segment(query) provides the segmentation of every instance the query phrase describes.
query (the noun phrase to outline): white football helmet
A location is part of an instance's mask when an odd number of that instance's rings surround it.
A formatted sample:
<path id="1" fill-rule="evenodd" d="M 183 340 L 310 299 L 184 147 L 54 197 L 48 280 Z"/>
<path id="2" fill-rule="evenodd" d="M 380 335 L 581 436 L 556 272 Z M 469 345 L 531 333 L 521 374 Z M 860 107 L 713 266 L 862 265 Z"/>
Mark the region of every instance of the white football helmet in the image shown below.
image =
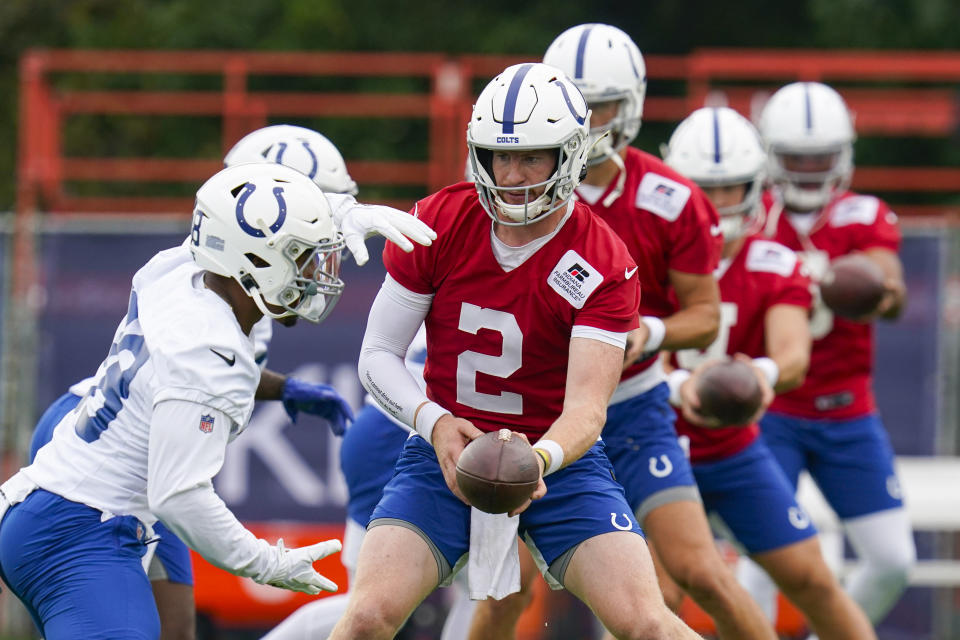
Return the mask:
<path id="1" fill-rule="evenodd" d="M 841 96 L 827 85 L 813 82 L 798 82 L 784 86 L 771 96 L 760 116 L 759 128 L 768 153 L 769 174 L 773 183 L 782 190 L 785 206 L 796 211 L 811 211 L 825 206 L 834 196 L 848 187 L 853 171 L 853 145 L 855 134 L 852 116 Z M 827 156 L 830 167 L 823 171 L 792 171 L 787 168 L 791 156 Z"/>
<path id="2" fill-rule="evenodd" d="M 662 152 L 666 164 L 692 180 L 702 187 L 723 186 L 745 184 L 747 188 L 743 201 L 739 204 L 718 208 L 721 228 L 725 241 L 731 241 L 756 229 L 762 222 L 762 209 L 760 197 L 765 176 L 766 156 L 757 130 L 749 121 L 734 110 L 727 107 L 714 108 L 706 107 L 695 111 L 679 124 Z"/>
<path id="3" fill-rule="evenodd" d="M 342 155 L 329 139 L 312 129 L 298 126 L 281 124 L 269 126 L 251 132 L 238 141 L 225 156 L 224 163 L 226 167 L 253 162 L 273 162 L 294 168 L 307 175 L 325 192 L 356 195 L 358 191 L 357 185 L 348 172 Z"/>
<path id="4" fill-rule="evenodd" d="M 617 115 L 608 123 L 591 129 L 590 136 L 591 149 L 587 164 L 592 165 L 602 162 L 628 145 L 637 135 L 640 128 L 646 88 L 646 71 L 644 59 L 638 47 L 626 33 L 616 27 L 604 24 L 583 24 L 568 29 L 558 36 L 547 49 L 543 61 L 564 71 L 580 89 L 590 106 L 603 102 L 620 101 Z"/>
<path id="5" fill-rule="evenodd" d="M 481 93 L 474 107 L 467 133 L 470 162 L 481 204 L 494 221 L 508 225 L 524 225 L 565 206 L 585 173 L 590 114 L 586 102 L 574 84 L 560 70 L 541 63 L 525 63 L 509 67 L 490 82 Z M 518 191 L 518 187 L 499 187 L 494 178 L 492 166 L 493 151 L 553 149 L 557 154 L 556 170 L 546 181 L 522 187 L 527 193 L 524 204 L 508 204 L 500 197 L 503 191 Z M 531 201 L 530 192 L 545 186 L 545 192 Z M 497 211 L 501 212 L 510 222 L 497 218 Z"/>
<path id="6" fill-rule="evenodd" d="M 202 185 L 197 193 L 189 245 L 195 262 L 206 271 L 236 279 L 264 314 L 274 318 L 299 316 L 318 323 L 328 315 L 341 295 L 344 284 L 339 277 L 341 253 L 344 243 L 334 224 L 329 206 L 318 186 L 300 172 L 285 166 L 267 163 L 240 164 L 221 170 Z M 281 312 L 270 311 L 267 304 L 282 308 Z"/>

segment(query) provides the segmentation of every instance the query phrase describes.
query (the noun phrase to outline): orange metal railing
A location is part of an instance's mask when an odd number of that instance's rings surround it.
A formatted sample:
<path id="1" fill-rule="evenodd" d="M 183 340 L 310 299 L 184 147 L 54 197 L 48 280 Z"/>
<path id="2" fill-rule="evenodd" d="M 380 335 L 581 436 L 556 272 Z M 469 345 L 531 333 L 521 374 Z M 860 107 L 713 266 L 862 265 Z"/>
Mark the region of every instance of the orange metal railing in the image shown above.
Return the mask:
<path id="1" fill-rule="evenodd" d="M 55 214 L 88 213 L 182 212 L 190 207 L 187 198 L 79 196 L 66 187 L 70 182 L 200 182 L 220 166 L 220 157 L 179 159 L 151 157 L 117 158 L 66 156 L 63 151 L 63 130 L 68 118 L 79 115 L 215 116 L 221 118 L 223 152 L 245 133 L 273 119 L 305 117 L 358 118 L 423 118 L 430 126 L 425 161 L 348 159 L 349 169 L 358 182 L 421 187 L 425 193 L 461 178 L 464 154 L 463 130 L 470 111 L 475 83 L 522 59 L 515 56 L 462 56 L 455 58 L 429 53 L 357 53 L 34 50 L 21 60 L 21 112 L 17 209 L 22 215 L 41 210 Z M 856 52 L 759 50 L 700 50 L 686 56 L 647 56 L 650 80 L 670 81 L 684 89 L 678 96 L 649 92 L 645 110 L 645 120 L 675 122 L 692 110 L 718 97 L 743 113 L 755 112 L 767 94 L 785 81 L 808 79 L 837 83 L 857 116 L 857 127 L 862 137 L 957 136 L 960 107 L 955 86 L 960 82 L 960 54 L 912 52 Z M 410 77 L 428 79 L 429 90 L 418 93 L 260 91 L 250 88 L 251 78 L 275 76 L 366 77 Z M 854 186 L 868 191 L 953 192 L 960 183 L 960 168 L 925 167 L 915 158 L 909 167 L 875 167 L 861 157 Z M 210 91 L 71 89 L 57 83 L 57 73 L 87 74 L 166 74 L 218 76 L 221 87 Z M 941 213 L 944 206 L 899 208 L 907 214 Z"/>
<path id="2" fill-rule="evenodd" d="M 268 122 L 299 117 L 421 119 L 429 123 L 424 160 L 382 160 L 348 157 L 348 169 L 360 184 L 412 187 L 426 193 L 462 178 L 465 158 L 464 131 L 477 85 L 523 57 L 511 56 L 448 56 L 437 53 L 369 53 L 31 50 L 20 61 L 20 124 L 14 252 L 14 294 L 22 299 L 33 280 L 35 215 L 174 213 L 182 216 L 193 206 L 189 198 L 147 196 L 79 195 L 72 183 L 164 182 L 197 185 L 219 168 L 222 155 L 243 134 Z M 900 52 L 865 52 L 701 49 L 685 56 L 647 55 L 648 75 L 653 84 L 647 96 L 644 118 L 649 122 L 675 122 L 705 103 L 724 102 L 748 115 L 757 111 L 765 97 L 781 84 L 798 79 L 820 80 L 836 84 L 857 114 L 857 128 L 862 137 L 884 138 L 957 136 L 960 129 L 960 53 Z M 64 151 L 64 129 L 70 118 L 85 115 L 112 116 L 219 117 L 221 125 L 220 155 L 214 157 L 187 158 L 67 156 Z M 868 158 L 858 157 L 853 188 L 874 192 L 931 194 L 945 205 L 892 203 L 902 216 L 955 214 L 960 205 L 950 199 L 960 184 L 960 167 L 926 166 L 925 158 L 905 158 L 900 166 L 874 166 Z M 251 80 L 264 77 L 419 78 L 426 90 L 387 93 L 374 91 L 266 91 L 253 88 Z M 220 79 L 216 90 L 125 90 L 75 88 L 60 79 L 70 74 L 96 76 L 206 75 Z M 412 203 L 407 200 L 388 202 L 402 208 Z"/>

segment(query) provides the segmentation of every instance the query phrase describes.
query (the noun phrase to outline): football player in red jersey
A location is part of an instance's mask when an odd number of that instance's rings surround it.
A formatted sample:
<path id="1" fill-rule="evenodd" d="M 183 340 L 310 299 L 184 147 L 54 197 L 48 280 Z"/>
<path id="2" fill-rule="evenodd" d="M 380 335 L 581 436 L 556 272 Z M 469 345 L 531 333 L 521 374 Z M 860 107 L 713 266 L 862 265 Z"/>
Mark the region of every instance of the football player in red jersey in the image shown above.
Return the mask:
<path id="1" fill-rule="evenodd" d="M 718 275 L 721 297 L 720 335 L 706 350 L 682 350 L 675 353 L 676 370 L 669 375 L 672 405 L 683 408 L 676 423 L 678 434 L 688 440 L 691 461 L 706 510 L 735 541 L 770 574 L 792 602 L 803 612 L 820 640 L 858 640 L 876 637 L 864 613 L 843 590 L 822 556 L 815 529 L 794 498 L 794 490 L 768 448 L 762 443 L 755 420 L 746 426 L 711 425 L 698 414 L 697 379 L 704 369 L 728 356 L 752 358 L 753 369 L 765 394 L 764 409 L 774 397 L 771 389 L 781 392 L 800 386 L 809 363 L 811 344 L 808 316 L 812 303 L 810 284 L 794 251 L 757 233 L 764 217 L 759 200 L 765 173 L 765 155 L 756 128 L 730 108 L 702 108 L 694 112 L 678 126 L 665 150 L 665 162 L 699 184 L 719 209 L 724 245 Z"/>
<path id="2" fill-rule="evenodd" d="M 476 185 L 461 182 L 419 201 L 414 214 L 438 233 L 433 246 L 407 255 L 388 246 L 384 253 L 388 275 L 370 313 L 358 367 L 363 385 L 392 415 L 418 431 L 408 441 L 368 526 L 347 611 L 330 638 L 391 638 L 419 602 L 454 573 L 469 550 L 469 583 L 473 597 L 501 596 L 518 588 L 517 533 L 531 546 L 548 581 L 582 598 L 618 638 L 698 638 L 664 605 L 642 534 L 599 442 L 606 406 L 619 378 L 628 332 L 638 327 L 636 267 L 625 246 L 606 225 L 572 197 L 587 157 L 589 112 L 583 96 L 561 71 L 538 63 L 511 66 L 489 83 L 477 100 L 467 134 Z M 544 479 L 516 518 L 472 512 L 456 488 L 455 465 L 465 445 L 480 434 L 504 427 L 524 434 L 533 443 Z M 427 329 L 426 395 L 402 364 L 404 353 L 422 321 Z"/>
<path id="3" fill-rule="evenodd" d="M 716 338 L 719 321 L 719 294 L 714 274 L 722 243 L 717 212 L 699 188 L 655 157 L 629 145 L 639 130 L 646 84 L 643 56 L 629 36 L 614 26 L 584 23 L 560 34 L 547 49 L 543 61 L 561 69 L 577 84 L 592 109 L 591 149 L 587 175 L 577 189 L 577 197 L 621 237 L 636 262 L 642 293 L 640 304 L 641 327 L 632 333 L 621 381 L 612 398 L 603 435 L 606 450 L 629 502 L 662 566 L 714 619 L 723 639 L 774 638 L 774 630 L 722 560 L 714 544 L 689 462 L 677 441 L 664 372 L 657 353 L 662 349 L 704 348 Z M 525 603 L 521 596 L 512 596 L 501 603 L 481 602 L 474 619 L 498 620 L 499 635 L 471 635 L 472 639 L 509 637 Z"/>
<path id="4" fill-rule="evenodd" d="M 854 320 L 837 316 L 819 302 L 811 322 L 813 341 L 810 367 L 803 386 L 777 397 L 761 422 L 762 435 L 795 488 L 800 470 L 806 467 L 841 520 L 860 564 L 846 579 L 845 588 L 874 623 L 882 619 L 904 591 L 916 554 L 910 523 L 903 505 L 891 444 L 876 409 L 872 388 L 873 318 L 895 318 L 903 307 L 906 289 L 897 252 L 901 238 L 895 214 L 880 199 L 847 190 L 853 170 L 854 123 L 845 103 L 836 91 L 821 83 L 799 82 L 780 88 L 761 111 L 760 131 L 767 149 L 772 189 L 763 197 L 767 212 L 764 234 L 798 252 L 815 281 L 821 278 L 832 258 L 859 251 L 880 265 L 886 277 L 887 293 L 872 315 Z M 748 579 L 755 594 L 764 593 L 762 577 Z"/>

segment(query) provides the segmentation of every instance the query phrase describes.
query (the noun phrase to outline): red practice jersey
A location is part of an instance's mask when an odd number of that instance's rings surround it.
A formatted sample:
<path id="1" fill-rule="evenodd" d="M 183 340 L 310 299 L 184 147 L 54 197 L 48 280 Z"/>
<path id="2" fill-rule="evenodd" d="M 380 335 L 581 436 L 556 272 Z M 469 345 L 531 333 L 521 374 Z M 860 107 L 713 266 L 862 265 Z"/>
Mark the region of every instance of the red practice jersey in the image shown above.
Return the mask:
<path id="1" fill-rule="evenodd" d="M 812 304 L 809 278 L 802 272 L 800 261 L 795 253 L 782 245 L 759 236 L 750 237 L 730 262 L 722 261 L 718 271 L 721 300 L 721 320 L 717 339 L 704 351 L 693 349 L 683 350 L 674 355 L 674 363 L 686 369 L 693 369 L 704 360 L 742 353 L 752 357 L 766 356 L 765 322 L 767 311 L 776 305 L 786 304 L 810 309 Z M 678 412 L 676 428 L 679 435 L 689 437 L 691 461 L 695 463 L 713 461 L 731 456 L 744 449 L 759 436 L 758 425 L 709 429 L 693 426 Z"/>
<path id="2" fill-rule="evenodd" d="M 808 418 L 846 419 L 866 414 L 876 409 L 872 387 L 873 343 L 873 328 L 871 323 L 857 323 L 835 315 L 821 303 L 816 306 L 810 329 L 814 339 L 810 365 L 805 382 L 801 387 L 778 396 L 771 407 L 773 411 Z M 814 278 L 818 278 L 829 260 L 849 253 L 877 248 L 898 252 L 901 238 L 896 216 L 883 201 L 875 197 L 846 192 L 832 202 L 819 213 L 805 214 L 818 216 L 808 234 L 798 231 L 784 213 L 780 214 L 781 204 L 768 192 L 763 198 L 769 217 L 765 230 L 767 235 L 797 252 Z"/>
<path id="3" fill-rule="evenodd" d="M 456 415 L 471 421 L 481 430 L 492 431 L 505 427 L 526 434 L 533 442 L 548 429 L 562 411 L 572 330 L 574 325 L 614 332 L 626 332 L 639 326 L 637 309 L 639 292 L 634 263 L 621 240 L 582 203 L 575 203 L 573 212 L 554 236 L 514 270 L 505 271 L 493 255 L 491 221 L 481 206 L 473 183 L 460 183 L 419 201 L 413 213 L 437 232 L 437 238 L 430 247 L 416 246 L 410 255 L 388 242 L 383 257 L 389 274 L 409 291 L 435 295 L 426 319 L 428 359 L 424 373 L 428 397 Z"/>
<path id="4" fill-rule="evenodd" d="M 599 200 L 590 206 L 592 211 L 609 224 L 625 243 L 639 268 L 638 275 L 643 294 L 640 304 L 640 314 L 661 317 L 672 315 L 677 309 L 675 299 L 670 296 L 669 269 L 692 274 L 710 274 L 717 267 L 722 246 L 718 216 L 712 204 L 695 184 L 655 157 L 634 147 L 628 147 L 625 161 L 625 180 L 622 194 L 607 206 L 603 203 L 617 186 L 617 179 L 613 180 Z M 630 378 L 655 363 L 654 357 L 631 366 L 624 372 L 623 379 Z"/>

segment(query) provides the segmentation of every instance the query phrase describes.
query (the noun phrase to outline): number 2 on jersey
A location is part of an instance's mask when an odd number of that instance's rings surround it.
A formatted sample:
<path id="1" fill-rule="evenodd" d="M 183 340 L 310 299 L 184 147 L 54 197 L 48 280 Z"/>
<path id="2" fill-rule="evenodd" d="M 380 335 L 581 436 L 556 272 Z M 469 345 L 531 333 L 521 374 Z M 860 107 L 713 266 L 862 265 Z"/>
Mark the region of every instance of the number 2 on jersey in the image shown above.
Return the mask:
<path id="1" fill-rule="evenodd" d="M 462 303 L 458 329 L 474 335 L 481 329 L 488 329 L 500 333 L 502 337 L 501 355 L 497 356 L 470 351 L 462 352 L 457 359 L 457 402 L 477 409 L 505 414 L 518 415 L 523 414 L 523 403 L 521 394 L 509 392 L 490 394 L 476 391 L 476 379 L 478 373 L 506 379 L 522 366 L 522 354 L 523 334 L 516 319 L 512 314 L 467 303 Z"/>

